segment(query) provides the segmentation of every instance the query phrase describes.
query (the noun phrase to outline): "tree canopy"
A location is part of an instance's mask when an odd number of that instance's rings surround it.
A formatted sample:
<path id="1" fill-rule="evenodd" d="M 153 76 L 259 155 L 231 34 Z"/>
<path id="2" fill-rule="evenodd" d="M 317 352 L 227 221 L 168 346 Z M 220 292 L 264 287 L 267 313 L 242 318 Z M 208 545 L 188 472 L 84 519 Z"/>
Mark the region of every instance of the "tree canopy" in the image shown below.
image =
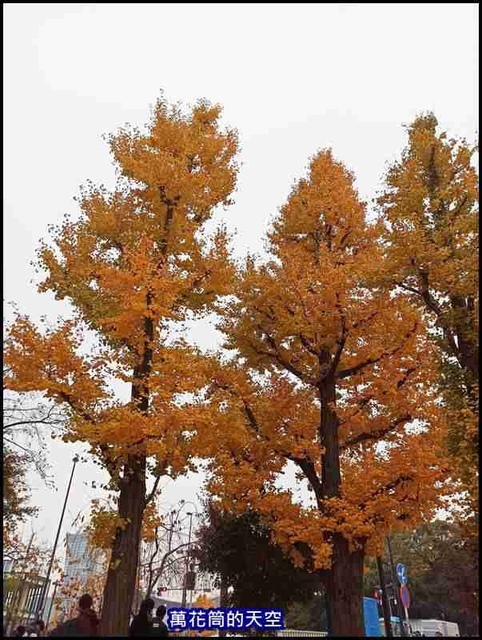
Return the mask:
<path id="1" fill-rule="evenodd" d="M 169 322 L 184 319 L 187 313 L 205 310 L 219 295 L 232 290 L 231 274 L 226 256 L 226 234 L 221 230 L 209 238 L 202 234 L 203 226 L 218 205 L 228 205 L 236 182 L 237 134 L 232 130 L 220 130 L 220 108 L 202 101 L 186 113 L 160 99 L 145 130 L 125 127 L 108 139 L 119 177 L 114 191 L 89 183 L 81 190 L 79 217 L 66 217 L 63 223 L 51 229 L 52 241 L 42 243 L 38 253 L 39 267 L 45 277 L 39 288 L 71 303 L 74 318 L 60 321 L 56 327 L 42 328 L 20 313 L 9 329 L 6 359 L 9 369 L 5 384 L 14 391 L 40 391 L 64 407 L 70 417 L 65 440 L 88 442 L 92 453 L 111 475 L 111 487 L 118 492 L 118 519 L 103 603 L 103 633 L 122 633 L 128 631 L 128 607 L 120 600 L 133 597 L 143 511 L 156 492 L 161 476 L 175 477 L 192 468 L 191 434 L 195 429 L 187 403 L 180 400 L 181 393 L 193 391 L 200 384 L 196 375 L 197 352 L 181 342 L 168 344 Z M 113 390 L 112 381 L 130 385 L 131 399 L 122 402 Z M 150 471 L 154 477 L 152 490 L 147 494 L 146 475 Z"/>
<path id="2" fill-rule="evenodd" d="M 213 427 L 199 447 L 213 457 L 211 490 L 228 501 L 256 509 L 271 523 L 279 543 L 289 550 L 297 564 L 305 561 L 294 543 L 305 543 L 310 549 L 314 568 L 326 570 L 325 585 L 332 598 L 346 590 L 342 597 L 346 626 L 341 613 L 335 616 L 342 634 L 362 633 L 361 600 L 349 589 L 361 589 L 363 554 L 375 554 L 386 534 L 391 530 L 417 524 L 431 517 L 441 502 L 448 475 L 442 452 L 443 421 L 436 387 L 437 373 L 433 347 L 421 314 L 403 295 L 396 295 L 379 280 L 385 264 L 378 225 L 367 222 L 365 206 L 356 194 L 353 175 L 328 151 L 319 152 L 311 161 L 308 176 L 297 182 L 268 233 L 269 262 L 249 259 L 239 274 L 234 298 L 226 305 L 220 327 L 233 356 L 230 362 L 212 366 L 210 392 L 211 411 L 206 418 Z M 281 490 L 276 483 L 288 463 L 294 464 L 315 498 L 308 506 L 295 501 L 290 490 Z M 356 601 L 358 609 L 347 614 L 346 603 Z M 342 568 L 345 560 L 357 565 Z"/>
<path id="3" fill-rule="evenodd" d="M 220 127 L 221 108 L 202 101 L 187 112 L 160 99 L 145 130 L 127 127 L 108 138 L 118 177 L 114 190 L 88 183 L 81 191 L 79 216 L 66 218 L 40 246 L 37 263 L 44 278 L 39 288 L 71 303 L 73 316 L 48 327 L 19 313 L 8 330 L 5 352 L 7 389 L 18 392 L 38 391 L 64 409 L 67 420 L 65 440 L 87 442 L 94 457 L 110 473 L 110 488 L 116 492 L 115 515 L 98 511 L 112 549 L 103 599 L 102 633 L 125 634 L 134 591 L 142 530 L 154 531 L 152 505 L 162 476 L 176 477 L 195 468 L 195 457 L 208 459 L 209 489 L 219 502 L 232 550 L 242 548 L 237 527 L 247 532 L 268 578 L 271 557 L 292 576 L 319 576 L 327 596 L 327 623 L 331 635 L 363 635 L 361 600 L 365 557 L 380 554 L 385 535 L 430 522 L 449 494 L 466 488 L 476 515 L 478 368 L 476 242 L 477 175 L 471 163 L 474 149 L 438 133 L 434 115 L 419 116 L 409 128 L 409 142 L 400 160 L 389 169 L 379 202 L 380 219 L 372 220 L 356 189 L 354 174 L 327 149 L 317 152 L 273 220 L 266 238 L 266 257 L 249 256 L 242 265 L 236 264 L 224 229 L 205 234 L 216 207 L 229 205 L 236 183 L 237 132 Z M 173 336 L 171 323 L 216 310 L 223 338 L 223 353 L 206 354 Z M 287 489 L 282 476 L 294 466 L 297 486 Z M 116 393 L 121 384 L 130 390 L 130 400 Z M 211 541 L 225 558 L 215 529 Z M 310 497 L 300 500 L 294 489 L 307 489 Z"/>
<path id="4" fill-rule="evenodd" d="M 319 587 L 319 576 L 303 568 L 295 567 L 289 556 L 273 541 L 271 531 L 254 511 L 248 511 L 239 515 L 220 510 L 211 503 L 207 508 L 206 517 L 197 534 L 197 553 L 201 569 L 217 575 L 219 584 L 221 577 L 232 590 L 229 595 L 229 605 L 236 607 L 278 607 L 285 608 L 291 602 L 310 598 Z"/>
<path id="5" fill-rule="evenodd" d="M 436 117 L 430 113 L 416 118 L 408 128 L 408 142 L 399 160 L 390 167 L 386 175 L 384 191 L 378 200 L 384 228 L 387 278 L 407 295 L 414 304 L 423 311 L 432 334 L 440 347 L 441 363 L 441 385 L 446 403 L 449 429 L 448 446 L 459 474 L 471 496 L 470 510 L 478 511 L 478 418 L 479 342 L 478 319 L 478 177 L 474 161 L 477 148 L 460 139 L 449 139 L 446 133 L 439 130 Z"/>

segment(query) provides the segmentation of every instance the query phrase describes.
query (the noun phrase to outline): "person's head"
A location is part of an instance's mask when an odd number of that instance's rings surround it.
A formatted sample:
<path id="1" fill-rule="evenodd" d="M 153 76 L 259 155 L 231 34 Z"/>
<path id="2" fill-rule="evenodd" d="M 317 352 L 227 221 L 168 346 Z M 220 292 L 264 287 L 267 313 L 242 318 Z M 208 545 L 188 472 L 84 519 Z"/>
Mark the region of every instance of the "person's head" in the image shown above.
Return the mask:
<path id="1" fill-rule="evenodd" d="M 155 605 L 154 601 L 150 598 L 146 598 L 148 599 L 143 600 L 140 605 L 139 614 L 143 615 L 146 614 L 151 614 L 153 609 Z"/>
<path id="2" fill-rule="evenodd" d="M 156 613 L 156 617 L 162 620 L 164 617 L 166 613 L 166 607 L 165 605 L 161 605 L 157 608 Z"/>
<path id="3" fill-rule="evenodd" d="M 79 598 L 78 605 L 80 610 L 87 610 L 91 609 L 93 604 L 93 600 L 90 594 L 84 594 Z"/>
<path id="4" fill-rule="evenodd" d="M 42 632 L 43 632 L 45 628 L 45 624 L 43 620 L 39 619 L 41 620 L 37 620 L 35 624 L 36 624 L 37 629 Z"/>
<path id="5" fill-rule="evenodd" d="M 24 625 L 20 625 L 16 628 L 15 633 L 15 635 L 18 637 L 22 637 L 25 633 L 26 632 L 26 628 Z"/>

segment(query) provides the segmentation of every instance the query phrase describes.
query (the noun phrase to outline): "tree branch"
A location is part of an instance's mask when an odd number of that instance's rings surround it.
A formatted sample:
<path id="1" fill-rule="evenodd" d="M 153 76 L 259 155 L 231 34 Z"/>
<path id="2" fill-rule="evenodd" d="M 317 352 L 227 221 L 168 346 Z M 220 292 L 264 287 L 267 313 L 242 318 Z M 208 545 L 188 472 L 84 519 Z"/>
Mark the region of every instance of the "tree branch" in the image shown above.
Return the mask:
<path id="1" fill-rule="evenodd" d="M 344 450 L 367 440 L 375 440 L 380 439 L 384 436 L 395 430 L 398 426 L 411 420 L 412 416 L 409 414 L 404 414 L 385 427 L 371 432 L 364 432 L 347 440 L 342 444 L 340 446 L 340 450 Z"/>
<path id="2" fill-rule="evenodd" d="M 192 543 L 182 543 L 175 548 L 169 551 L 163 556 L 159 570 L 157 572 L 156 576 L 152 582 L 151 591 L 152 591 L 157 583 L 163 572 L 166 567 L 166 562 L 169 557 L 180 549 L 187 546 L 191 546 Z"/>
<path id="3" fill-rule="evenodd" d="M 254 349 L 261 355 L 267 355 L 273 358 L 282 366 L 303 382 L 316 387 L 317 382 L 316 380 L 305 374 L 294 366 L 290 360 L 284 358 L 280 352 L 273 337 L 260 326 L 259 328 L 265 336 L 269 344 L 270 344 L 274 351 L 265 351 Z"/>
<path id="4" fill-rule="evenodd" d="M 413 327 L 405 336 L 405 340 L 399 345 L 390 351 L 386 351 L 379 356 L 375 358 L 370 358 L 352 367 L 345 369 L 337 373 L 337 378 L 342 379 L 355 374 L 370 365 L 375 364 L 385 358 L 394 355 L 402 349 L 408 339 L 416 330 L 418 326 L 418 322 L 416 321 Z"/>
<path id="5" fill-rule="evenodd" d="M 25 447 L 16 442 L 5 436 L 3 438 L 4 441 L 9 443 L 21 449 L 31 456 L 33 456 L 32 450 Z"/>
<path id="6" fill-rule="evenodd" d="M 420 267 L 418 267 L 419 280 L 421 287 L 419 294 L 425 303 L 426 307 L 434 313 L 437 317 L 439 324 L 446 334 L 445 336 L 451 350 L 455 357 L 458 357 L 458 349 L 454 337 L 452 329 L 447 324 L 444 320 L 442 309 L 431 293 L 429 287 L 429 275 L 427 269 Z"/>
<path id="7" fill-rule="evenodd" d="M 322 484 L 318 475 L 316 472 L 315 466 L 312 460 L 307 457 L 303 458 L 296 457 L 292 455 L 287 455 L 288 459 L 292 460 L 304 473 L 315 494 L 318 509 L 321 510 L 323 494 Z"/>
<path id="8" fill-rule="evenodd" d="M 316 472 L 315 466 L 312 460 L 307 455 L 303 458 L 295 456 L 286 450 L 276 449 L 278 453 L 287 459 L 292 461 L 300 467 L 312 487 L 316 497 L 319 508 L 322 500 L 322 484 Z M 244 411 L 252 428 L 258 436 L 267 442 L 271 442 L 270 438 L 263 434 L 255 415 L 251 407 L 248 403 L 245 398 L 239 396 L 235 390 L 225 385 L 218 385 L 236 397 L 240 397 L 243 404 Z"/>
<path id="9" fill-rule="evenodd" d="M 161 477 L 163 477 L 166 471 L 167 467 L 167 460 L 165 459 L 161 465 L 156 475 L 153 487 L 150 493 L 146 496 L 145 501 L 145 505 L 149 504 L 149 503 L 153 498 L 157 490 Z"/>
<path id="10" fill-rule="evenodd" d="M 65 423 L 65 420 L 59 419 L 60 420 L 49 421 L 48 417 L 40 419 L 34 420 L 35 419 L 29 420 L 20 420 L 16 422 L 10 423 L 3 425 L 3 431 L 7 431 L 12 428 L 18 426 L 22 426 L 22 425 L 26 426 L 36 424 L 42 424 L 49 425 L 61 423 Z"/>
<path id="11" fill-rule="evenodd" d="M 341 334 L 337 342 L 338 346 L 334 356 L 332 364 L 330 368 L 331 373 L 335 372 L 340 360 L 343 349 L 345 345 L 348 333 L 346 322 L 346 317 L 341 305 L 340 301 L 340 297 L 338 293 L 336 293 L 336 307 L 338 311 L 340 318 L 341 330 Z"/>
<path id="12" fill-rule="evenodd" d="M 318 352 L 317 351 L 313 346 L 311 342 L 302 333 L 298 334 L 300 340 L 302 344 L 312 355 L 317 356 L 318 356 Z"/>
<path id="13" fill-rule="evenodd" d="M 372 319 L 378 315 L 378 311 L 374 311 L 364 318 L 360 318 L 358 321 L 354 322 L 351 326 L 352 330 L 357 328 L 363 323 L 368 322 Z"/>
<path id="14" fill-rule="evenodd" d="M 395 479 L 384 486 L 379 488 L 370 494 L 370 496 L 363 502 L 358 505 L 363 508 L 369 501 L 378 496 L 388 492 L 396 488 L 401 484 L 405 482 L 409 482 L 413 480 L 413 477 L 409 475 L 401 475 Z"/>

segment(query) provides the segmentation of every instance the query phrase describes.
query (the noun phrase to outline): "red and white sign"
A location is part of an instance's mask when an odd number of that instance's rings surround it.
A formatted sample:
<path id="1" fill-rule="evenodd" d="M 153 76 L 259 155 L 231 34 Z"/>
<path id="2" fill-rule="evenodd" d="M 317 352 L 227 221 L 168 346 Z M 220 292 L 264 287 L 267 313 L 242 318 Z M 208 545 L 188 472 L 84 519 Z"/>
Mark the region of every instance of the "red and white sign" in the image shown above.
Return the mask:
<path id="1" fill-rule="evenodd" d="M 403 583 L 400 587 L 400 598 L 402 603 L 407 610 L 410 606 L 410 596 L 408 588 Z"/>

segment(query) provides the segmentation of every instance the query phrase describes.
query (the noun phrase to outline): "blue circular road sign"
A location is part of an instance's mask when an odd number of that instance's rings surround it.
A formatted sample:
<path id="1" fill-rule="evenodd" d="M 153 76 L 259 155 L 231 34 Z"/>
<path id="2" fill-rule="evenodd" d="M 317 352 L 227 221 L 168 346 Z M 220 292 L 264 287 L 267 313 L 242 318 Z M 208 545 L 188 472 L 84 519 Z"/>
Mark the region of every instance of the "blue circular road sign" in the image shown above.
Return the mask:
<path id="1" fill-rule="evenodd" d="M 400 563 L 396 565 L 396 571 L 399 582 L 401 585 L 405 585 L 407 582 L 407 574 L 406 567 L 404 564 Z"/>

